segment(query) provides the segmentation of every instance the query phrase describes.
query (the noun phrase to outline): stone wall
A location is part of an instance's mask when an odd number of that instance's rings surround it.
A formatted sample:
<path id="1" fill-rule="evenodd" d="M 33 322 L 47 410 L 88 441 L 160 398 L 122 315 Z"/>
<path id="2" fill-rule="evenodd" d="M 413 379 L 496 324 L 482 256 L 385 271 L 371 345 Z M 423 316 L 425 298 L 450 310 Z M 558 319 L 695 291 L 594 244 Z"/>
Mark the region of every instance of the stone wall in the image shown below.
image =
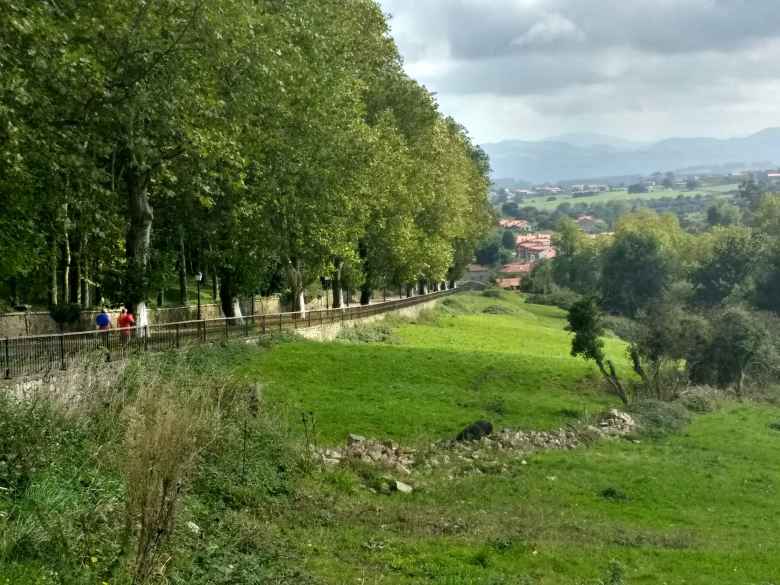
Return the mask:
<path id="1" fill-rule="evenodd" d="M 59 327 L 47 312 L 21 312 L 0 314 L 0 337 L 14 337 L 32 335 L 45 335 L 59 332 Z M 193 320 L 197 319 L 197 305 L 192 305 L 188 307 L 168 307 L 149 311 L 149 318 L 150 324 L 159 324 L 172 323 Z M 255 297 L 255 313 L 278 313 L 282 309 L 280 299 L 278 295 L 267 297 Z M 99 311 L 95 310 L 82 311 L 79 322 L 66 327 L 66 331 L 88 331 L 95 328 L 95 319 Z M 220 304 L 202 304 L 201 309 L 201 315 L 203 319 L 216 319 L 222 317 Z M 251 311 L 251 298 L 241 301 L 242 312 L 248 315 Z M 114 325 L 119 315 L 119 310 L 109 310 Z"/>
<path id="2" fill-rule="evenodd" d="M 353 327 L 357 325 L 363 325 L 374 322 L 383 320 L 386 316 L 391 314 L 409 318 L 413 318 L 419 315 L 424 310 L 434 308 L 441 299 L 434 299 L 426 302 L 386 312 L 381 314 L 368 316 L 350 321 L 323 324 L 296 330 L 296 334 L 307 339 L 318 341 L 329 341 L 335 339 L 343 327 Z"/>

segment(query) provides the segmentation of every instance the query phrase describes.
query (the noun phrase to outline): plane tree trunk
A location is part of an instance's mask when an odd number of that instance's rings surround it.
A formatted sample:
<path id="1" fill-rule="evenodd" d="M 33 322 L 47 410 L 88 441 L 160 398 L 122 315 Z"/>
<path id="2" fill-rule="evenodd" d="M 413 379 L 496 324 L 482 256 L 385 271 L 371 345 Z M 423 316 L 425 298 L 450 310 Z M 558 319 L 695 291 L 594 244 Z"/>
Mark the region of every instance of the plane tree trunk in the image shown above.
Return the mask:
<path id="1" fill-rule="evenodd" d="M 149 282 L 149 266 L 153 212 L 149 199 L 148 186 L 148 174 L 139 174 L 133 169 L 129 169 L 126 177 L 128 202 L 129 222 L 126 238 L 127 273 L 126 277 L 127 287 L 125 299 L 131 310 L 135 312 L 137 325 L 143 327 L 148 326 L 148 310 L 146 304 Z"/>

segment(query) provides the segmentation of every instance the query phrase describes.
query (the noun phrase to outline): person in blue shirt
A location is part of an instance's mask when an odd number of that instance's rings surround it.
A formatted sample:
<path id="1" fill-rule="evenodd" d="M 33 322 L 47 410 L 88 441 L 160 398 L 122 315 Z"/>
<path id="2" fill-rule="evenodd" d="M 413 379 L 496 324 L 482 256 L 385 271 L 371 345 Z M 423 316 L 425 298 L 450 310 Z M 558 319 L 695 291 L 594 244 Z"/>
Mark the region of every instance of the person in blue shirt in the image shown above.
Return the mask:
<path id="1" fill-rule="evenodd" d="M 109 315 L 106 306 L 101 311 L 97 316 L 95 322 L 98 330 L 106 331 L 110 329 L 111 325 L 111 316 Z"/>

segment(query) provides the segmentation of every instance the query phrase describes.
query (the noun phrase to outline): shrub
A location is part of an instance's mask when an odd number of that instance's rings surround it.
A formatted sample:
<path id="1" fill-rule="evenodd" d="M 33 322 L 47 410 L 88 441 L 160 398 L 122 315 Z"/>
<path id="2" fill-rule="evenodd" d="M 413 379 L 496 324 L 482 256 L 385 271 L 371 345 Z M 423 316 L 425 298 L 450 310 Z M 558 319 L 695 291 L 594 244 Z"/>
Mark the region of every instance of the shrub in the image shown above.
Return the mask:
<path id="1" fill-rule="evenodd" d="M 581 295 L 567 288 L 556 288 L 556 290 L 546 294 L 538 294 L 528 295 L 528 301 L 535 304 L 555 306 L 568 311 L 575 303 L 582 299 Z"/>
<path id="2" fill-rule="evenodd" d="M 482 296 L 493 299 L 511 300 L 517 295 L 512 295 L 514 294 L 498 288 L 488 288 L 482 292 Z"/>
<path id="3" fill-rule="evenodd" d="M 621 339 L 629 342 L 633 342 L 639 337 L 641 326 L 635 321 L 627 317 L 615 316 L 606 316 L 604 319 L 604 324 L 605 328 Z"/>
<path id="4" fill-rule="evenodd" d="M 682 404 L 675 402 L 671 403 L 657 400 L 638 400 L 630 406 L 629 412 L 635 416 L 640 426 L 640 433 L 650 437 L 659 438 L 681 430 L 690 422 L 691 416 L 689 412 Z"/>
<path id="5" fill-rule="evenodd" d="M 513 314 L 515 311 L 508 307 L 501 305 L 491 305 L 487 307 L 481 312 L 486 314 L 501 315 Z"/>
<path id="6" fill-rule="evenodd" d="M 61 429 L 63 421 L 58 417 L 49 401 L 35 399 L 30 402 L 17 401 L 0 391 L 0 489 L 13 495 L 24 491 L 35 472 L 48 464 L 56 441 L 56 435 Z"/>
<path id="7" fill-rule="evenodd" d="M 295 332 L 291 331 L 281 331 L 279 332 L 273 332 L 260 336 L 257 341 L 258 345 L 263 348 L 270 348 L 276 345 L 295 342 L 303 340 L 301 336 Z"/>
<path id="8" fill-rule="evenodd" d="M 79 322 L 81 315 L 81 305 L 74 303 L 69 303 L 65 304 L 55 305 L 50 308 L 50 315 L 55 322 L 63 329 L 65 325 L 70 325 Z"/>
<path id="9" fill-rule="evenodd" d="M 679 402 L 691 412 L 699 414 L 703 414 L 715 411 L 718 407 L 718 400 L 724 397 L 724 393 L 717 389 L 706 386 L 697 386 L 688 388 L 682 392 L 679 398 Z"/>
<path id="10" fill-rule="evenodd" d="M 337 339 L 349 343 L 392 343 L 397 341 L 394 332 L 394 328 L 392 324 L 384 321 L 374 323 L 364 324 L 359 323 L 352 327 L 345 327 L 338 334 Z"/>
<path id="11" fill-rule="evenodd" d="M 598 582 L 598 585 L 624 585 L 625 568 L 618 562 L 613 560 L 610 564 L 606 577 Z"/>

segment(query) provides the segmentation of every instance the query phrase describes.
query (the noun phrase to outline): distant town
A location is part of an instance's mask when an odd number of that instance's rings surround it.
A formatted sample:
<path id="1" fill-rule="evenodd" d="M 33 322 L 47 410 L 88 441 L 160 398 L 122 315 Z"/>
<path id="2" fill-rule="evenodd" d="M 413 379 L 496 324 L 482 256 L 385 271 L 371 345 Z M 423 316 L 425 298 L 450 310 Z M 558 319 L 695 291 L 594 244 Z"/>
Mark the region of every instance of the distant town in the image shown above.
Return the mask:
<path id="1" fill-rule="evenodd" d="M 734 215 L 740 190 L 756 185 L 765 188 L 780 186 L 780 170 L 769 170 L 700 175 L 693 174 L 657 173 L 644 177 L 624 177 L 592 181 L 546 183 L 528 186 L 513 185 L 507 181 L 495 181 L 489 195 L 498 217 L 492 234 L 484 240 L 463 280 L 494 284 L 503 289 L 520 290 L 525 279 L 540 262 L 555 258 L 554 232 L 562 217 L 571 218 L 588 237 L 611 237 L 615 224 L 622 215 L 643 208 L 649 208 L 661 213 L 674 213 L 685 227 L 695 232 L 713 225 L 729 225 L 729 215 Z"/>

